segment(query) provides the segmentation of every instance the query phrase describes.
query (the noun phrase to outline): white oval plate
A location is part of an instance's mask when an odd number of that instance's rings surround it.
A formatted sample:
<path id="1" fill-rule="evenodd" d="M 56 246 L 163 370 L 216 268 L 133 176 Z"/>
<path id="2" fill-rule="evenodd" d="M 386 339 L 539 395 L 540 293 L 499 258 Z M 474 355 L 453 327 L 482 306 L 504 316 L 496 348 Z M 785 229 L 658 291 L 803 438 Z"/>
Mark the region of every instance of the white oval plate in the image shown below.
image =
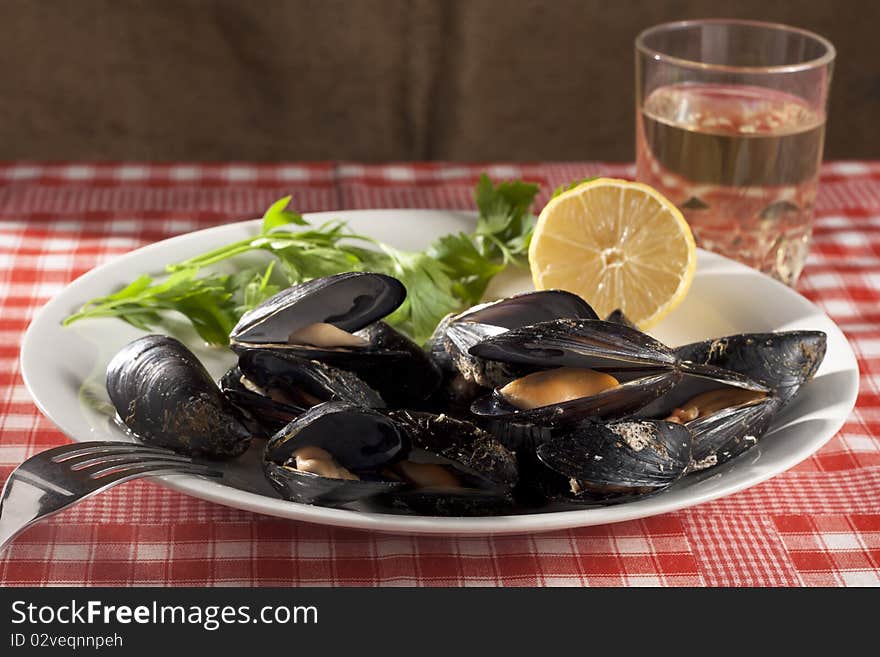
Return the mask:
<path id="1" fill-rule="evenodd" d="M 161 484 L 190 495 L 237 508 L 297 520 L 378 531 L 429 534 L 512 534 L 578 527 L 641 518 L 688 507 L 745 489 L 787 470 L 819 449 L 837 432 L 854 406 L 858 385 L 857 361 L 841 330 L 821 310 L 789 288 L 749 268 L 712 253 L 700 251 L 696 277 L 686 301 L 651 333 L 672 346 L 702 339 L 743 332 L 801 329 L 818 329 L 828 333 L 828 353 L 816 377 L 778 417 L 771 431 L 758 445 L 736 459 L 700 475 L 688 477 L 657 496 L 614 506 L 495 517 L 457 518 L 418 517 L 325 508 L 281 500 L 266 483 L 259 468 L 260 440 L 240 459 L 224 466 L 229 478 L 222 482 L 181 475 L 156 477 Z M 110 420 L 112 413 L 103 383 L 105 367 L 116 350 L 142 333 L 117 319 L 87 320 L 63 329 L 61 320 L 91 298 L 108 294 L 143 272 L 161 272 L 165 265 L 257 233 L 257 220 L 212 228 L 172 238 L 131 252 L 97 268 L 74 281 L 40 311 L 26 333 L 21 350 L 22 371 L 27 386 L 40 410 L 74 441 L 129 440 Z M 369 210 L 312 214 L 307 218 L 319 222 L 333 217 L 348 221 L 352 229 L 404 249 L 422 249 L 438 235 L 473 228 L 474 214 L 443 211 L 405 210 Z M 206 347 L 183 320 L 171 332 L 188 344 L 217 378 L 235 361 L 229 350 Z M 496 296 L 532 289 L 528 275 L 520 271 L 494 282 L 490 294 Z"/>

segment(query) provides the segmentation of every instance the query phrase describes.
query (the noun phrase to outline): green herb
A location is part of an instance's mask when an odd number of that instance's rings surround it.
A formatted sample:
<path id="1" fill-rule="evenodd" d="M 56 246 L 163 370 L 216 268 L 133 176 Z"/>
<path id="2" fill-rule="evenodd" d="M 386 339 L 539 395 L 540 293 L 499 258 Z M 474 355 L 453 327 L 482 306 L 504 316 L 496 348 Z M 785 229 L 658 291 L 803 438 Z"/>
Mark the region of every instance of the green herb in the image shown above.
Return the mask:
<path id="1" fill-rule="evenodd" d="M 390 274 L 402 281 L 408 292 L 406 301 L 387 320 L 421 344 L 428 339 L 439 321 L 447 314 L 461 310 L 480 301 L 490 280 L 509 264 L 523 265 L 535 220 L 530 211 L 539 186 L 512 180 L 495 185 L 484 173 L 474 190 L 479 216 L 474 234 L 458 233 L 439 237 L 425 252 L 409 252 L 396 249 L 371 238 L 351 232 L 345 222 L 336 220 L 313 226 L 300 215 L 288 209 L 290 196 L 276 201 L 264 212 L 260 234 L 213 250 L 167 267 L 168 275 L 160 281 L 144 274 L 117 293 L 91 300 L 82 309 L 64 320 L 65 326 L 84 318 L 117 317 L 145 331 L 161 325 L 165 311 L 177 311 L 187 317 L 203 339 L 212 344 L 228 344 L 228 334 L 243 314 L 285 287 L 322 276 L 348 271 L 366 271 Z M 232 275 L 223 275 L 203 269 L 238 255 L 259 250 L 274 256 L 264 271 L 249 268 Z"/>

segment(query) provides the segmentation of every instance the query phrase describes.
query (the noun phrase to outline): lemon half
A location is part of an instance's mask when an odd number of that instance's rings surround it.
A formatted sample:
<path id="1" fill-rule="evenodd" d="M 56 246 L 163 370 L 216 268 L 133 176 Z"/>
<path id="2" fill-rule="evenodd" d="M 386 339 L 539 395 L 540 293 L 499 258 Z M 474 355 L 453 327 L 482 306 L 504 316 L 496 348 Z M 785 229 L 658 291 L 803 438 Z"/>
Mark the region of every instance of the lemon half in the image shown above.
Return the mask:
<path id="1" fill-rule="evenodd" d="M 640 328 L 647 329 L 657 324 L 685 298 L 693 279 L 696 267 L 696 247 L 690 228 L 678 208 L 650 186 L 619 179 L 600 178 L 582 184 L 552 199 L 540 214 L 529 249 L 529 261 L 535 289 L 563 289 L 577 294 L 589 302 L 601 318 L 619 307 Z"/>

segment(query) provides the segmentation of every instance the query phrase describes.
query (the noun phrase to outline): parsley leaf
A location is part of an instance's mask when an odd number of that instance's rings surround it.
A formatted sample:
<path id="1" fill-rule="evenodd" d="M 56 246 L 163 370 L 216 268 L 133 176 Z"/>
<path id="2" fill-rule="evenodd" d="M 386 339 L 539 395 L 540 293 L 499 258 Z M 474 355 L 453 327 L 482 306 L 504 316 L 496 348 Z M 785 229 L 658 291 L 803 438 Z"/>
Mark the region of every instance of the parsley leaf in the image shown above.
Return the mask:
<path id="1" fill-rule="evenodd" d="M 480 214 L 476 229 L 477 245 L 481 253 L 488 259 L 501 257 L 504 263 L 517 262 L 522 255 L 526 253 L 535 221 L 529 210 L 538 192 L 538 185 L 516 181 L 503 182 L 495 186 L 486 174 L 482 174 L 475 191 L 475 198 Z"/>
<path id="2" fill-rule="evenodd" d="M 162 323 L 164 312 L 174 310 L 186 316 L 204 340 L 214 344 L 228 344 L 228 334 L 241 315 L 285 287 L 318 277 L 349 271 L 383 272 L 400 279 L 409 292 L 403 304 L 386 320 L 423 344 L 443 317 L 480 301 L 491 279 L 510 264 L 522 264 L 536 219 L 530 211 L 539 186 L 514 180 L 496 185 L 483 173 L 474 193 L 479 215 L 474 233 L 453 233 L 437 239 L 426 251 L 410 252 L 396 249 L 366 236 L 351 232 L 344 221 L 329 221 L 316 227 L 288 208 L 290 196 L 276 201 L 264 213 L 259 234 L 212 250 L 167 267 L 167 275 L 159 280 L 143 274 L 115 293 L 92 300 L 64 321 L 65 326 L 85 318 L 117 317 L 143 330 L 151 330 Z M 247 252 L 266 252 L 271 258 L 263 271 L 251 267 L 230 275 L 222 275 L 205 268 Z"/>
<path id="3" fill-rule="evenodd" d="M 262 219 L 261 232 L 266 234 L 279 227 L 287 224 L 308 225 L 301 215 L 286 209 L 292 197 L 288 196 L 273 203 L 265 212 Z"/>

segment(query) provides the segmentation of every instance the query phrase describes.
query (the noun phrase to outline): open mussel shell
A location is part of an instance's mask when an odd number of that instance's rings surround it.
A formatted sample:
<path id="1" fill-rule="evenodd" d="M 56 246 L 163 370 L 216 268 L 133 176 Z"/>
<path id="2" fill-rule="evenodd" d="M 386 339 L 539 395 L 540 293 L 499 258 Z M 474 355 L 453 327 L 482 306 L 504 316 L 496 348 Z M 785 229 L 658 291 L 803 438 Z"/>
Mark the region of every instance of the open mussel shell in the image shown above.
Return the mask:
<path id="1" fill-rule="evenodd" d="M 239 412 L 245 425 L 255 438 L 267 438 L 302 412 L 300 409 L 289 406 L 257 392 L 243 383 L 244 376 L 237 364 L 226 372 L 219 383 L 222 394 Z"/>
<path id="2" fill-rule="evenodd" d="M 826 333 L 819 331 L 788 331 L 773 333 L 755 333 L 735 335 L 689 344 L 676 349 L 676 354 L 680 360 L 700 364 L 718 367 L 737 372 L 773 390 L 775 395 L 785 402 L 793 398 L 802 384 L 811 379 L 819 368 L 826 351 Z"/>
<path id="3" fill-rule="evenodd" d="M 583 298 L 569 292 L 558 290 L 547 290 L 521 294 L 476 306 L 457 315 L 444 318 L 432 337 L 431 348 L 436 361 L 447 369 L 453 369 L 461 373 L 465 379 L 486 387 L 493 387 L 509 376 L 504 366 L 499 364 L 486 364 L 476 359 L 469 353 L 469 349 L 486 338 L 529 325 L 563 318 L 576 319 L 597 319 L 595 312 Z"/>
<path id="4" fill-rule="evenodd" d="M 565 499 L 592 502 L 605 498 L 625 495 L 646 494 L 663 489 L 678 480 L 685 472 L 691 457 L 691 434 L 685 426 L 669 422 L 648 420 L 634 420 L 603 424 L 595 422 L 584 423 L 574 430 L 552 437 L 537 447 L 537 457 L 547 470 L 547 487 L 551 497 L 557 495 Z"/>
<path id="5" fill-rule="evenodd" d="M 283 428 L 268 441 L 264 453 L 263 464 L 266 477 L 285 499 L 303 503 L 336 506 L 386 493 L 405 486 L 402 482 L 385 479 L 374 473 L 402 458 L 409 450 L 408 435 L 384 414 L 343 402 L 328 402 L 311 408 Z M 312 446 L 326 450 L 343 467 L 360 476 L 357 480 L 325 477 L 313 473 L 300 471 L 286 464 L 299 448 Z"/>
<path id="6" fill-rule="evenodd" d="M 243 353 L 239 359 L 239 367 L 247 379 L 289 405 L 305 410 L 325 401 L 343 401 L 370 408 L 383 408 L 385 404 L 383 398 L 355 374 L 346 370 L 329 366 L 323 363 L 302 358 L 292 354 L 257 349 Z"/>
<path id="7" fill-rule="evenodd" d="M 680 375 L 675 369 L 647 374 L 590 396 L 550 405 L 527 409 L 521 409 L 508 402 L 498 389 L 472 403 L 471 412 L 476 415 L 523 425 L 568 426 L 590 418 L 608 418 L 623 417 L 640 409 L 653 400 L 663 395 L 673 388 Z"/>
<path id="8" fill-rule="evenodd" d="M 273 433 L 309 408 L 327 401 L 343 401 L 370 408 L 383 408 L 385 404 L 381 396 L 353 373 L 318 362 L 299 357 L 292 353 L 263 349 L 254 349 L 243 352 L 239 359 L 238 369 L 240 374 L 238 381 L 231 380 L 233 375 L 228 374 L 221 382 L 225 394 L 241 410 L 263 425 Z"/>
<path id="9" fill-rule="evenodd" d="M 544 290 L 520 294 L 475 306 L 461 313 L 455 318 L 454 323 L 475 323 L 495 326 L 510 330 L 533 324 L 565 318 L 574 319 L 599 319 L 590 305 L 578 295 L 562 290 Z"/>
<path id="10" fill-rule="evenodd" d="M 400 281 L 389 276 L 374 273 L 350 272 L 315 279 L 283 290 L 252 310 L 244 314 L 230 334 L 230 345 L 237 351 L 260 347 L 293 351 L 303 356 L 332 363 L 329 358 L 343 353 L 348 360 L 367 353 L 372 358 L 383 355 L 394 355 L 384 351 L 371 349 L 368 344 L 361 346 L 318 346 L 291 342 L 291 336 L 314 325 L 328 324 L 349 333 L 359 330 L 393 312 L 406 298 L 406 289 Z"/>
<path id="11" fill-rule="evenodd" d="M 431 515 L 456 516 L 495 515 L 509 508 L 512 501 L 512 493 L 518 478 L 516 457 L 491 435 L 468 422 L 443 415 L 410 411 L 391 411 L 387 413 L 409 436 L 412 450 L 407 457 L 409 463 L 439 465 L 448 471 L 457 482 L 457 486 L 438 488 L 411 486 L 382 497 L 383 503 L 395 510 Z"/>
<path id="12" fill-rule="evenodd" d="M 391 407 L 417 408 L 423 406 L 440 385 L 442 376 L 440 369 L 427 352 L 411 340 L 384 322 L 378 321 L 355 333 L 369 342 L 371 348 L 377 351 L 392 352 L 402 356 L 387 359 L 378 366 L 374 363 L 364 366 L 358 366 L 354 362 L 354 370 L 361 378 L 378 391 Z M 341 362 L 339 367 L 346 367 Z"/>
<path id="13" fill-rule="evenodd" d="M 677 361 L 674 353 L 666 346 L 643 332 L 619 324 L 598 320 L 576 320 L 562 319 L 528 326 L 485 339 L 470 348 L 470 354 L 482 359 L 543 369 L 566 366 L 612 371 L 658 369 L 672 369 Z"/>
<path id="14" fill-rule="evenodd" d="M 688 471 L 692 472 L 702 470 L 719 465 L 741 454 L 756 444 L 766 433 L 776 413 L 783 404 L 781 399 L 773 396 L 744 404 L 729 407 L 688 422 L 684 425 L 691 433 L 693 439 L 692 458 Z"/>
<path id="15" fill-rule="evenodd" d="M 640 410 L 637 415 L 644 417 L 666 418 L 684 422 L 693 435 L 694 442 L 692 470 L 704 469 L 721 463 L 741 453 L 756 443 L 767 430 L 774 416 L 783 403 L 769 388 L 737 372 L 706 364 L 683 361 L 678 365 L 682 375 L 680 382 L 668 393 Z M 689 411 L 698 415 L 695 419 L 688 420 Z"/>
<path id="16" fill-rule="evenodd" d="M 504 364 L 512 369 L 519 368 L 522 374 L 566 367 L 613 372 L 620 384 L 595 394 L 535 408 L 519 408 L 508 401 L 498 387 L 491 394 L 476 400 L 471 406 L 471 413 L 486 418 L 507 421 L 511 425 L 497 429 L 510 446 L 517 449 L 524 430 L 528 433 L 528 425 L 556 426 L 571 425 L 592 417 L 611 418 L 630 414 L 670 391 L 680 378 L 674 355 L 668 348 L 644 333 L 616 324 L 595 320 L 557 320 L 509 331 L 482 341 L 471 348 L 470 353 L 481 361 Z"/>
<path id="17" fill-rule="evenodd" d="M 176 339 L 159 335 L 150 335 L 135 340 L 121 349 L 109 363 L 106 374 L 107 391 L 120 419 L 137 438 L 146 443 L 175 450 L 182 453 L 217 458 L 235 457 L 246 451 L 252 436 L 230 403 L 225 399 L 207 371 L 191 351 Z"/>

